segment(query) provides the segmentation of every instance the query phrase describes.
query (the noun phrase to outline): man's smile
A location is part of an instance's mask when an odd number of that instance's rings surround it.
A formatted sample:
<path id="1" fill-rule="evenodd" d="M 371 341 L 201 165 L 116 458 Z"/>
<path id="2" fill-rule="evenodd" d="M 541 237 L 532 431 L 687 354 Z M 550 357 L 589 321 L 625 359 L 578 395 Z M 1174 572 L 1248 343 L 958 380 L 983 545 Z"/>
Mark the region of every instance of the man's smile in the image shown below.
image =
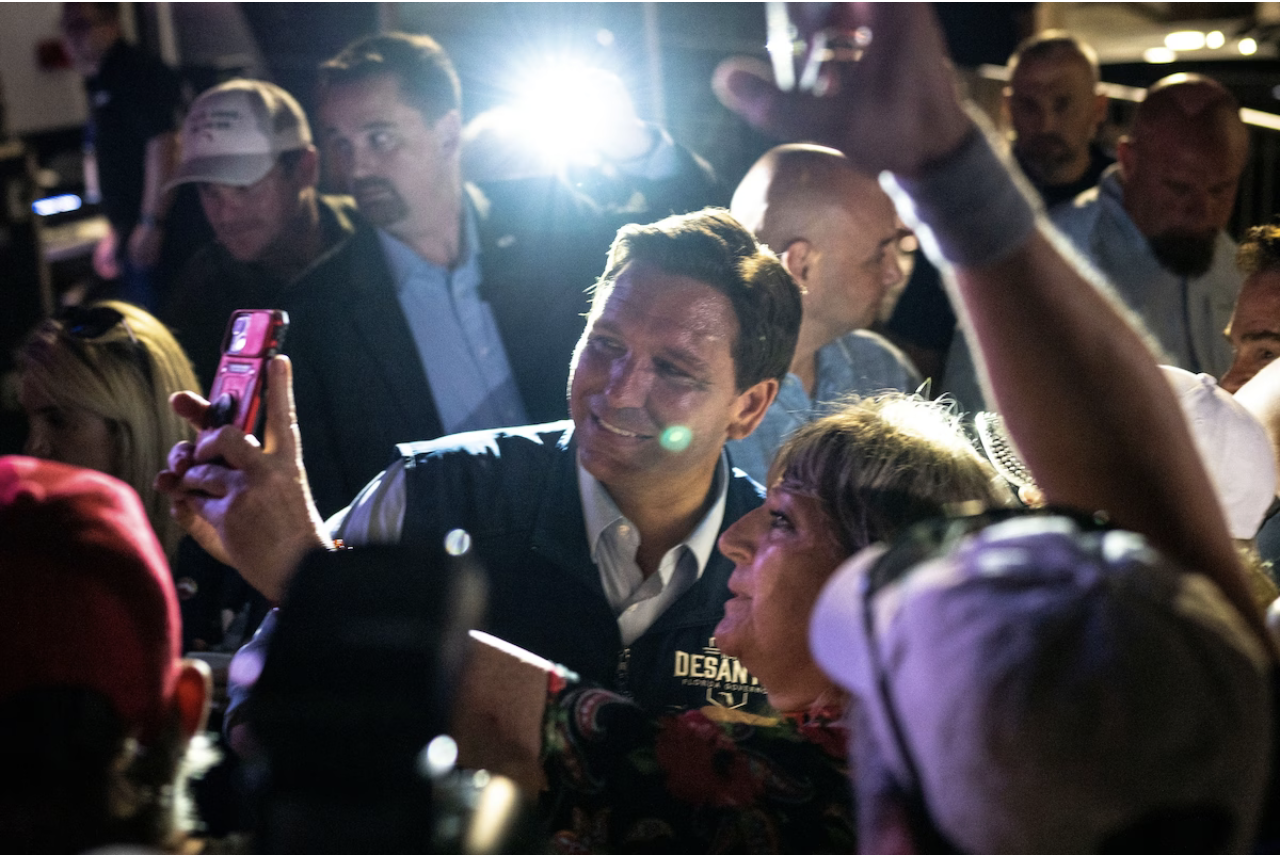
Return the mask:
<path id="1" fill-rule="evenodd" d="M 628 430 L 612 424 L 608 422 L 598 415 L 592 414 L 592 419 L 600 426 L 610 433 L 621 437 L 639 439 L 652 439 L 653 435 L 645 434 Z"/>

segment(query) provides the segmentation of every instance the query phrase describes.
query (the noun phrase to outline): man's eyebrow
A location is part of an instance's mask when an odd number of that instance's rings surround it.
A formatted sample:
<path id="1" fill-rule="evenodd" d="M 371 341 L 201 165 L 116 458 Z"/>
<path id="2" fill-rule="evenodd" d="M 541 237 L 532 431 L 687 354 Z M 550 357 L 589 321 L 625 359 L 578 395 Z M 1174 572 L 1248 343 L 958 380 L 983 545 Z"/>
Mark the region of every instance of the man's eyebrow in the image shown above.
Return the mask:
<path id="1" fill-rule="evenodd" d="M 694 372 L 703 373 L 710 369 L 710 364 L 707 360 L 684 348 L 671 346 L 662 348 L 661 355 L 683 364 Z"/>
<path id="2" fill-rule="evenodd" d="M 1241 336 L 1241 341 L 1250 343 L 1264 341 L 1269 341 L 1280 342 L 1280 331 L 1264 330 L 1245 334 Z"/>
<path id="3" fill-rule="evenodd" d="M 594 332 L 597 328 L 617 335 L 620 331 L 618 327 L 603 316 L 599 316 L 593 323 L 591 329 Z"/>
<path id="4" fill-rule="evenodd" d="M 663 345 L 660 350 L 660 354 L 665 357 L 685 364 L 690 368 L 697 371 L 707 371 L 712 364 L 689 349 L 674 345 Z M 619 327 L 604 318 L 598 318 L 593 327 L 593 332 L 597 331 L 617 335 L 622 335 Z"/>

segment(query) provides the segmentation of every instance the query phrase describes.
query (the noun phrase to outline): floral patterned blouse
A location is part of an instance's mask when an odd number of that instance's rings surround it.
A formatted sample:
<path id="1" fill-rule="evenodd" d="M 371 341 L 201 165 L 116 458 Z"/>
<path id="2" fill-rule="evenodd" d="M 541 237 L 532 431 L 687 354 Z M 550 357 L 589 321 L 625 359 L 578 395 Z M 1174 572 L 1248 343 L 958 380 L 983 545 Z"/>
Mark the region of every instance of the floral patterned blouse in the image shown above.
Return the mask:
<path id="1" fill-rule="evenodd" d="M 599 688 L 570 688 L 554 695 L 544 721 L 544 765 L 550 788 L 544 796 L 543 816 L 550 819 L 552 853 L 605 853 L 609 852 L 806 853 L 856 852 L 855 826 L 848 774 L 846 732 L 835 709 L 771 718 L 747 715 L 722 717 L 716 707 L 653 718 L 627 698 Z"/>

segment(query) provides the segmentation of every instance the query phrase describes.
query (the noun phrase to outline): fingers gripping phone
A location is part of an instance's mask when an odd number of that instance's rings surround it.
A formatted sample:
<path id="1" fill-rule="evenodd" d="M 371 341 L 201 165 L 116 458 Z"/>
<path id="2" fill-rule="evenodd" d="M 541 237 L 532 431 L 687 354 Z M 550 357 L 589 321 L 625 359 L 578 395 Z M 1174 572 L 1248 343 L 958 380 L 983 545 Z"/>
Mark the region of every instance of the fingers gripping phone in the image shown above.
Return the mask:
<path id="1" fill-rule="evenodd" d="M 288 326 L 288 314 L 282 310 L 236 310 L 229 320 L 223 343 L 222 356 L 209 393 L 210 408 L 206 418 L 206 428 L 234 425 L 250 434 L 256 429 L 267 380 L 266 363 L 279 352 Z"/>

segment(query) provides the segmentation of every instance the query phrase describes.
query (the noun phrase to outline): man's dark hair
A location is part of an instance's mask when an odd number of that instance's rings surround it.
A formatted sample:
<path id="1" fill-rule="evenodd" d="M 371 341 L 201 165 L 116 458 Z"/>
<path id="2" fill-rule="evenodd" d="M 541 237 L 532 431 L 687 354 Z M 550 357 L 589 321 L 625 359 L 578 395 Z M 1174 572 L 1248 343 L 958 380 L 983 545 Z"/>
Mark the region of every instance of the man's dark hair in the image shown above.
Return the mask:
<path id="1" fill-rule="evenodd" d="M 459 79 L 450 59 L 442 47 L 429 36 L 403 33 L 391 33 L 363 38 L 345 48 L 339 55 L 321 65 L 319 72 L 319 84 L 321 101 L 329 88 L 358 82 L 385 75 L 393 75 L 398 81 L 403 99 L 420 111 L 430 125 L 451 110 L 460 109 L 461 95 Z"/>
<path id="2" fill-rule="evenodd" d="M 802 311 L 800 289 L 777 257 L 724 209 L 707 209 L 689 214 L 674 215 L 648 225 L 631 224 L 622 228 L 613 242 L 604 274 L 596 284 L 588 327 L 602 310 L 621 271 L 629 264 L 652 266 L 668 274 L 690 277 L 704 283 L 728 297 L 740 327 L 733 348 L 736 386 L 740 392 L 767 378 L 782 380 L 791 364 L 799 331 Z"/>
<path id="3" fill-rule="evenodd" d="M 1251 227 L 1246 233 L 1237 253 L 1237 265 L 1244 277 L 1267 271 L 1280 270 L 1280 225 L 1272 224 Z"/>

